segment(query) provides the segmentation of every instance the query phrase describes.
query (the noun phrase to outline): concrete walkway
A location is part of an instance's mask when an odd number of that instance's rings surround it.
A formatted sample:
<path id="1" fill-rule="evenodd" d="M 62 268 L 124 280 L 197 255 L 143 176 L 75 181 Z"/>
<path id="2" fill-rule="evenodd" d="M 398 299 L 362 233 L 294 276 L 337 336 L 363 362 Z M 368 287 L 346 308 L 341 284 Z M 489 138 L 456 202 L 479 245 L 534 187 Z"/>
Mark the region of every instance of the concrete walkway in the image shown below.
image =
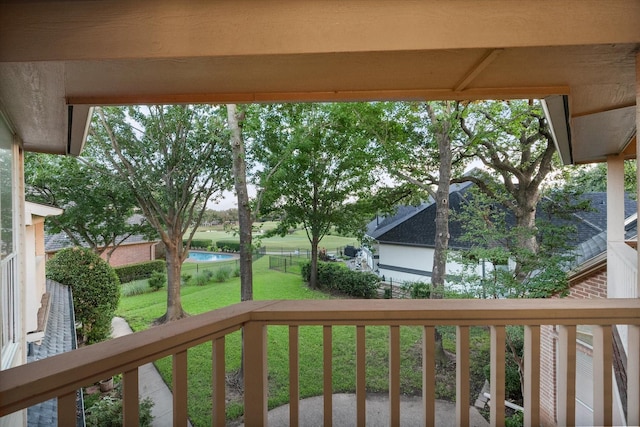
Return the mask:
<path id="1" fill-rule="evenodd" d="M 371 427 L 385 427 L 390 425 L 389 414 L 389 400 L 387 394 L 375 394 L 369 393 L 366 399 L 366 426 Z M 355 394 L 333 394 L 333 425 L 341 427 L 356 426 L 356 399 Z M 323 425 L 323 396 L 311 397 L 300 401 L 300 413 L 299 426 L 304 427 L 319 426 Z M 422 403 L 421 397 L 408 397 L 402 396 L 400 406 L 400 425 L 404 427 L 424 426 Z M 436 404 L 435 425 L 439 427 L 456 427 L 455 403 L 437 400 Z M 289 404 L 268 411 L 268 422 L 270 426 L 289 426 Z M 490 425 L 475 408 L 470 406 L 470 427 L 484 427 Z"/>
<path id="2" fill-rule="evenodd" d="M 139 395 L 141 399 L 150 398 L 154 403 L 152 410 L 153 420 L 152 427 L 172 427 L 173 423 L 173 400 L 172 393 L 153 364 L 150 363 L 139 367 Z M 112 334 L 113 338 L 133 333 L 127 322 L 123 318 L 116 317 L 112 319 Z"/>

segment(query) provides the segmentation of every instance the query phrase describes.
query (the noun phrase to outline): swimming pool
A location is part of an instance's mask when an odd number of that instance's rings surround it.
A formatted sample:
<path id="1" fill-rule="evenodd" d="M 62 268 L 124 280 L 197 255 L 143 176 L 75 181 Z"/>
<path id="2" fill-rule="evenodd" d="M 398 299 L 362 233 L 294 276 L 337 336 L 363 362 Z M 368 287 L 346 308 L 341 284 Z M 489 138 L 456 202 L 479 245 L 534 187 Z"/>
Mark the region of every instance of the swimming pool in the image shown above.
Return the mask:
<path id="1" fill-rule="evenodd" d="M 233 255 L 222 254 L 206 252 L 193 251 L 189 251 L 188 260 L 193 261 L 209 262 L 210 261 L 220 261 L 234 259 Z"/>

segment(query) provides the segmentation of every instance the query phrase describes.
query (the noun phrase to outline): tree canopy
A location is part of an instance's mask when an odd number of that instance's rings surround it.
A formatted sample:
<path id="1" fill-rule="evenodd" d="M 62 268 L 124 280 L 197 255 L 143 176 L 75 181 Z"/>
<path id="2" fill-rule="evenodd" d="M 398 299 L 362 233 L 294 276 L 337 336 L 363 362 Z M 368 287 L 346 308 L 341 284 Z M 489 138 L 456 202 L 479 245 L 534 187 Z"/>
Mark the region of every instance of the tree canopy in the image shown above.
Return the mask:
<path id="1" fill-rule="evenodd" d="M 254 159 L 262 165 L 257 181 L 263 214 L 278 212 L 281 220 L 274 232 L 283 235 L 301 225 L 306 232 L 312 248 L 312 267 L 309 285 L 316 287 L 318 246 L 322 238 L 334 228 L 343 231 L 361 231 L 369 218 L 373 216 L 378 208 L 374 199 L 381 182 L 370 136 L 364 129 L 363 116 L 376 113 L 374 104 L 287 104 L 263 106 L 258 117 L 251 121 Z"/>
<path id="2" fill-rule="evenodd" d="M 141 216 L 134 218 L 136 203 L 135 199 L 121 179 L 106 179 L 96 174 L 94 169 L 76 158 L 38 153 L 25 153 L 25 171 L 26 197 L 30 201 L 49 205 L 64 209 L 64 214 L 51 217 L 46 221 L 48 232 L 53 233 L 64 232 L 76 246 L 89 246 L 96 254 L 106 253 L 107 261 L 116 248 L 131 235 L 142 234 L 150 237 L 155 235 L 154 231 Z"/>
<path id="3" fill-rule="evenodd" d="M 179 106 L 117 107 L 97 108 L 88 140 L 87 155 L 91 156 L 94 169 L 108 179 L 119 180 L 125 183 L 149 222 L 157 231 L 166 249 L 168 288 L 167 312 L 159 321 L 171 321 L 185 316 L 180 299 L 181 264 L 187 257 L 190 243 L 201 220 L 208 201 L 230 187 L 230 156 L 223 108 L 203 105 L 194 106 Z"/>

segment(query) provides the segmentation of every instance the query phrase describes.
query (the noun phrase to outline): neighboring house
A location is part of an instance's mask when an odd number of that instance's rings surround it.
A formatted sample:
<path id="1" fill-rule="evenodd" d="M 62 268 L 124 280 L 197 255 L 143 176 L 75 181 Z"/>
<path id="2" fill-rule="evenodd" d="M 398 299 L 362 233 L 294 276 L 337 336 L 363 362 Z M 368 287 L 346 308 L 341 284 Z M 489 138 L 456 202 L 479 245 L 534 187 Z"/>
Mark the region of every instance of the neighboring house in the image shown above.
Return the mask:
<path id="1" fill-rule="evenodd" d="M 368 244 L 364 245 L 363 252 L 370 269 L 389 282 L 430 282 L 435 248 L 435 223 L 436 205 L 432 199 L 418 206 L 401 206 L 395 215 L 384 218 L 376 218 L 368 225 L 365 240 Z M 576 232 L 572 234 L 573 244 L 578 245 L 606 230 L 606 193 L 586 193 L 582 197 L 591 201 L 591 210 L 574 214 L 571 224 L 576 227 Z M 451 185 L 449 205 L 452 213 L 459 212 L 465 202 L 465 197 L 469 197 L 469 191 L 473 186 L 472 182 Z M 470 243 L 462 239 L 464 232 L 461 222 L 451 220 L 449 224 L 449 251 L 458 251 L 469 249 Z M 449 257 L 447 264 L 447 275 L 456 275 L 463 267 Z M 477 273 L 480 275 L 488 273 L 494 266 L 489 261 L 479 261 Z M 627 197 L 625 201 L 625 210 L 628 215 L 635 211 L 635 201 Z"/>
<path id="2" fill-rule="evenodd" d="M 25 251 L 28 256 L 27 260 L 28 266 L 26 270 L 25 319 L 25 328 L 27 332 L 27 342 L 40 341 L 44 336 L 44 325 L 48 308 L 48 303 L 45 274 L 45 238 L 44 221 L 47 216 L 60 215 L 63 211 L 57 208 L 25 201 L 25 222 L 26 228 Z"/>
<path id="3" fill-rule="evenodd" d="M 109 264 L 114 267 L 135 263 L 154 260 L 156 259 L 156 249 L 159 243 L 157 240 L 151 240 L 142 235 L 131 235 L 118 245 L 112 253 L 109 259 Z M 65 232 L 54 234 L 47 234 L 45 237 L 45 251 L 48 259 L 52 257 L 56 252 L 62 249 L 75 246 L 73 242 Z M 107 254 L 110 248 L 108 248 L 100 256 L 107 261 Z M 141 215 L 136 215 L 129 220 L 139 222 Z"/>

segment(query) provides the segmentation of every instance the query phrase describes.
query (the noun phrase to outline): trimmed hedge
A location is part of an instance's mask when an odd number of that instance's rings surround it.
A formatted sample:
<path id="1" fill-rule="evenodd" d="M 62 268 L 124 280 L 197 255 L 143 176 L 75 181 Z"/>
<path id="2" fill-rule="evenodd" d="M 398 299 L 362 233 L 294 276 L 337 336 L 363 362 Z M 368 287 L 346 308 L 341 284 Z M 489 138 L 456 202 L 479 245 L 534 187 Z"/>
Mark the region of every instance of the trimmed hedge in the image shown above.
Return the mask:
<path id="1" fill-rule="evenodd" d="M 378 276 L 372 273 L 353 271 L 348 268 L 342 263 L 328 262 L 318 262 L 318 287 L 323 290 L 334 291 L 359 298 L 375 298 L 377 295 L 377 290 L 380 280 Z M 303 279 L 308 283 L 310 279 L 311 267 L 310 260 L 301 266 L 301 271 Z"/>
<path id="2" fill-rule="evenodd" d="M 221 240 L 216 242 L 216 245 L 218 249 L 224 252 L 239 252 L 240 250 L 240 243 L 239 241 L 231 240 Z"/>
<path id="3" fill-rule="evenodd" d="M 152 261 L 149 261 L 117 267 L 114 269 L 119 278 L 121 283 L 127 283 L 136 280 L 147 279 L 151 277 L 154 272 L 166 273 L 166 264 L 164 260 L 156 260 Z"/>
<path id="4" fill-rule="evenodd" d="M 81 323 L 80 333 L 85 341 L 89 344 L 108 339 L 111 331 L 111 321 L 120 298 L 120 282 L 114 270 L 110 265 L 91 250 L 83 248 L 70 248 L 59 251 L 46 265 L 46 273 L 47 277 L 64 285 L 70 286 L 72 290 L 75 316 L 77 321 Z"/>
<path id="5" fill-rule="evenodd" d="M 207 249 L 213 245 L 213 240 L 209 239 L 193 239 L 191 242 L 190 248 Z M 183 241 L 183 245 L 186 245 L 186 241 Z"/>

